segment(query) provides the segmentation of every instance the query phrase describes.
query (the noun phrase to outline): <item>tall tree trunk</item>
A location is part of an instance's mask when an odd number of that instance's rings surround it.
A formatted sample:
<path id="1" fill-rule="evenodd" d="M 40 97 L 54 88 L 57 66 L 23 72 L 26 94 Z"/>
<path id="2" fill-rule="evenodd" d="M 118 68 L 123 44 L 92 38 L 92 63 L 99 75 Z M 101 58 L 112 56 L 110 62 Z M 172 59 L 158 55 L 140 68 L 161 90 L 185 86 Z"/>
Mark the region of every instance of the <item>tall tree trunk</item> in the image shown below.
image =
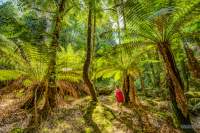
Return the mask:
<path id="1" fill-rule="evenodd" d="M 167 73 L 167 86 L 169 89 L 169 91 L 171 99 L 173 109 L 176 116 L 178 120 L 180 126 L 184 132 L 189 133 L 195 133 L 195 131 L 193 130 L 189 115 L 189 113 L 185 116 L 182 112 L 178 106 L 179 106 L 176 99 L 176 93 L 174 87 L 173 82 L 169 75 L 169 73 Z"/>
<path id="2" fill-rule="evenodd" d="M 165 68 L 166 67 L 170 83 L 169 91 L 171 96 L 172 103 L 174 108 L 174 111 L 180 123 L 183 130 L 187 132 L 189 132 L 186 130 L 190 130 L 193 131 L 189 117 L 188 109 L 187 104 L 187 100 L 184 94 L 184 86 L 181 79 L 180 75 L 175 62 L 174 57 L 169 46 L 169 42 L 164 42 L 159 44 L 158 45 L 158 46 L 160 53 L 161 54 L 165 64 Z M 183 128 L 186 126 L 190 126 L 189 129 Z"/>
<path id="3" fill-rule="evenodd" d="M 93 28 L 92 32 L 93 30 L 92 35 L 93 33 L 92 40 L 92 50 L 93 56 L 91 57 L 95 57 L 96 52 L 95 54 L 96 50 L 96 18 L 97 20 L 96 15 L 96 10 L 94 10 L 94 11 L 93 15 L 94 13 L 93 18 Z M 94 2 L 94 4 L 95 4 L 95 3 Z"/>
<path id="4" fill-rule="evenodd" d="M 33 90 L 33 94 L 32 95 L 24 104 L 21 108 L 31 109 L 31 111 L 34 107 L 34 113 L 32 116 L 28 125 L 28 130 L 27 132 L 37 132 L 37 128 L 39 123 L 41 122 L 41 118 L 42 118 L 46 119 L 48 115 L 51 111 L 51 108 L 53 108 L 56 106 L 57 102 L 56 98 L 58 91 L 56 85 L 56 71 L 55 73 L 56 65 L 56 59 L 57 49 L 59 45 L 59 33 L 61 29 L 61 21 L 62 21 L 65 9 L 65 6 L 66 0 L 61 0 L 59 4 L 58 2 L 58 8 L 57 13 L 54 19 L 55 19 L 55 26 L 52 34 L 53 34 L 52 42 L 51 42 L 49 50 L 49 62 L 47 72 L 43 80 L 40 84 L 35 84 L 31 89 Z M 41 104 L 40 102 L 41 100 L 45 102 L 44 103 L 42 107 L 41 106 L 39 107 L 36 105 Z"/>
<path id="5" fill-rule="evenodd" d="M 91 81 L 90 82 L 89 74 L 91 59 L 92 42 L 92 20 L 93 12 L 92 1 L 90 0 L 89 5 L 88 21 L 88 25 L 87 38 L 87 47 L 86 58 L 83 68 L 83 79 L 88 88 L 89 88 L 91 96 L 94 101 L 97 101 L 97 99 L 94 87 Z"/>
<path id="6" fill-rule="evenodd" d="M 94 72 L 96 72 L 94 71 L 98 68 L 96 68 L 96 64 L 94 60 L 95 60 L 96 50 L 96 16 L 95 3 L 94 4 L 94 10 L 93 21 L 92 36 L 92 59 L 91 57 L 92 62 L 92 66 L 91 71 Z M 96 88 L 95 84 L 96 86 L 96 82 L 97 78 L 96 80 L 96 73 L 94 73 L 95 75 L 93 75 L 94 77 L 93 81 L 92 81 L 94 85 L 94 88 Z"/>
<path id="7" fill-rule="evenodd" d="M 185 49 L 188 60 L 188 65 L 193 77 L 200 79 L 200 64 L 199 64 L 197 59 L 195 57 L 192 50 L 191 50 L 187 44 L 186 42 L 184 45 L 184 49 Z"/>
<path id="8" fill-rule="evenodd" d="M 58 13 L 56 14 L 55 21 L 55 26 L 54 28 L 52 41 L 50 47 L 50 51 L 49 53 L 50 59 L 48 67 L 48 71 L 46 76 L 45 79 L 47 79 L 48 83 L 47 89 L 45 98 L 46 96 L 45 102 L 44 109 L 49 110 L 47 109 L 55 107 L 57 103 L 56 98 L 57 93 L 56 80 L 56 66 L 57 50 L 59 46 L 59 35 L 61 28 L 61 22 L 63 18 L 63 14 L 65 10 L 65 4 L 66 0 L 61 0 L 58 7 Z"/>

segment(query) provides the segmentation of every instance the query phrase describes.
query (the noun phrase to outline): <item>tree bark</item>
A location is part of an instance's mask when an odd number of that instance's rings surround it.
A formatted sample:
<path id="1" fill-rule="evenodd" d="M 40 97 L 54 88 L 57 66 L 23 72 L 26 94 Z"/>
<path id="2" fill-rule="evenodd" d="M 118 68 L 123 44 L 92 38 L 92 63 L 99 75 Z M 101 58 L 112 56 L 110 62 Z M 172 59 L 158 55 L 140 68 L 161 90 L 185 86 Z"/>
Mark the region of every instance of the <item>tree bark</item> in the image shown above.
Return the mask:
<path id="1" fill-rule="evenodd" d="M 190 122 L 189 112 L 186 117 L 179 108 L 178 105 L 176 98 L 176 93 L 172 82 L 173 82 L 169 75 L 169 73 L 167 73 L 167 86 L 169 89 L 171 100 L 172 105 L 173 109 L 174 112 L 178 120 L 180 126 L 183 131 L 187 133 L 195 133 L 194 129 L 192 127 L 191 120 Z"/>
<path id="2" fill-rule="evenodd" d="M 88 88 L 89 88 L 91 96 L 93 101 L 97 101 L 96 93 L 93 85 L 89 77 L 89 72 L 90 68 L 91 58 L 92 42 L 92 18 L 93 12 L 92 1 L 90 0 L 89 5 L 88 21 L 88 25 L 87 38 L 87 45 L 86 58 L 83 68 L 83 79 Z"/>
<path id="3" fill-rule="evenodd" d="M 56 66 L 57 50 L 59 46 L 59 35 L 61 28 L 61 22 L 63 18 L 63 14 L 65 9 L 65 4 L 66 0 L 61 0 L 59 4 L 59 7 L 58 12 L 55 18 L 55 28 L 53 32 L 53 36 L 52 41 L 50 47 L 50 51 L 49 53 L 50 59 L 48 67 L 48 71 L 45 80 L 46 78 L 48 82 L 48 86 L 46 92 L 46 100 L 45 107 L 46 109 L 55 107 L 57 103 L 56 98 L 57 93 L 56 80 Z"/>
<path id="4" fill-rule="evenodd" d="M 136 88 L 134 83 L 134 79 L 133 81 L 130 75 L 126 75 L 124 78 L 123 85 L 123 91 L 125 99 L 125 104 L 127 104 L 131 103 L 135 105 L 137 102 Z"/>
<path id="5" fill-rule="evenodd" d="M 130 91 L 130 87 L 129 76 L 127 75 L 125 75 L 123 81 L 123 92 L 125 100 L 124 103 L 127 104 L 130 102 L 129 91 Z"/>
<path id="6" fill-rule="evenodd" d="M 135 80 L 130 77 L 129 81 L 130 79 L 130 94 L 129 92 L 130 99 L 130 103 L 134 104 L 132 105 L 137 105 L 138 103 L 136 91 L 136 87 L 134 81 Z M 132 80 L 131 81 L 131 79 L 132 79 Z"/>
<path id="7" fill-rule="evenodd" d="M 188 60 L 188 65 L 193 77 L 200 79 L 200 64 L 199 64 L 197 59 L 195 57 L 192 50 L 190 49 L 186 43 L 184 45 L 184 49 L 185 49 Z"/>
<path id="8" fill-rule="evenodd" d="M 160 53 L 161 54 L 166 67 L 169 79 L 169 90 L 171 97 L 172 104 L 174 108 L 174 112 L 179 121 L 181 125 L 181 127 L 185 132 L 189 132 L 186 130 L 189 130 L 193 131 L 189 117 L 188 109 L 187 104 L 187 100 L 184 94 L 184 86 L 181 79 L 180 75 L 175 62 L 174 57 L 169 46 L 169 42 L 165 42 L 158 44 L 158 46 Z M 186 125 L 187 127 L 188 125 L 190 129 L 187 129 Z"/>
<path id="9" fill-rule="evenodd" d="M 94 62 L 96 54 L 96 11 L 94 6 L 93 24 L 92 31 L 92 49 L 91 53 L 92 51 L 92 56 L 91 61 L 92 59 L 92 65 L 91 69 L 92 73 L 96 71 L 97 67 L 96 69 L 96 63 Z M 96 82 L 97 78 L 96 80 L 96 73 L 94 73 L 95 75 L 93 75 L 94 77 L 92 81 L 94 86 L 94 88 L 96 88 L 95 84 L 96 86 Z M 94 4 L 95 6 L 95 3 Z"/>

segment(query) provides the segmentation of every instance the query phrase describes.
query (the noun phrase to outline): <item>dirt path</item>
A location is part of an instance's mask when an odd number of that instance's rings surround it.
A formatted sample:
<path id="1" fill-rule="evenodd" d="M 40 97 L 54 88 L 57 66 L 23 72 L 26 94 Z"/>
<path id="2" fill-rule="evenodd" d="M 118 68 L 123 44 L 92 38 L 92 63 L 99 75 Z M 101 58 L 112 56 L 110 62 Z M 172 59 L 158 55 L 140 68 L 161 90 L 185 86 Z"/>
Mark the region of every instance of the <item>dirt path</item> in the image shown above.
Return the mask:
<path id="1" fill-rule="evenodd" d="M 17 98 L 16 95 L 13 91 L 13 93 L 9 93 L 1 96 L 0 99 L 0 133 L 6 133 L 10 131 L 11 129 L 19 127 L 26 127 L 28 119 L 28 115 L 27 114 L 24 110 L 20 109 L 19 108 L 21 104 L 21 100 L 18 96 Z"/>

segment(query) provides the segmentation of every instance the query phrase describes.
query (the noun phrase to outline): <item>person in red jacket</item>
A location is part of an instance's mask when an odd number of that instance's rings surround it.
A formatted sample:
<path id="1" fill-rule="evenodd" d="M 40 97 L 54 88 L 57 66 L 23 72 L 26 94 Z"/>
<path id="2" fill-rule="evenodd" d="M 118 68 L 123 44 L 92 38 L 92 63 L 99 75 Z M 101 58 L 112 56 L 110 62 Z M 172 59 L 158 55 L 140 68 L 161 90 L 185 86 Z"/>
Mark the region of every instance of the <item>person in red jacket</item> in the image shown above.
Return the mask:
<path id="1" fill-rule="evenodd" d="M 120 108 L 120 114 L 122 110 L 122 105 L 124 101 L 124 96 L 122 90 L 121 92 L 121 88 L 120 90 L 118 86 L 115 90 L 115 96 L 118 108 L 119 106 Z"/>

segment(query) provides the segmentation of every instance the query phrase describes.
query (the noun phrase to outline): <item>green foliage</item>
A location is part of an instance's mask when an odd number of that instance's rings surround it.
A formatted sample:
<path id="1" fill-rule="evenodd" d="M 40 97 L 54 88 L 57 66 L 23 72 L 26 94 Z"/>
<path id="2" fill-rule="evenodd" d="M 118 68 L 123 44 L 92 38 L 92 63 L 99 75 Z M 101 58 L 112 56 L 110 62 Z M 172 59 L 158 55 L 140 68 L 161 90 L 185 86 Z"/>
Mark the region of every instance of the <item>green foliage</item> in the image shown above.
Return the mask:
<path id="1" fill-rule="evenodd" d="M 11 133 L 23 133 L 24 132 L 23 129 L 19 128 L 15 128 L 11 130 Z"/>
<path id="2" fill-rule="evenodd" d="M 97 59 L 96 63 L 99 68 L 98 70 L 97 68 L 96 78 L 100 78 L 101 77 L 105 79 L 108 78 L 112 78 L 116 81 L 119 81 L 123 79 L 125 73 L 126 73 L 134 77 L 137 77 L 139 74 L 140 70 L 139 66 L 139 62 L 137 62 L 136 58 L 138 57 L 140 53 L 135 54 L 134 52 L 128 53 L 126 52 L 122 49 L 117 47 L 116 49 L 111 49 L 113 50 L 111 53 L 105 54 L 100 58 Z"/>
<path id="3" fill-rule="evenodd" d="M 57 69 L 58 77 L 56 77 L 60 80 L 67 80 L 75 82 L 80 82 L 82 79 L 82 73 L 83 59 L 80 57 L 84 55 L 84 52 L 82 51 L 77 51 L 75 52 L 71 44 L 70 44 L 66 47 L 68 48 L 60 48 L 62 49 L 58 52 Z"/>
<path id="4" fill-rule="evenodd" d="M 96 42 L 92 49 L 92 65 L 90 71 L 90 78 L 94 81 L 97 88 L 112 89 L 116 84 L 120 84 L 123 79 L 126 75 L 131 75 L 136 82 L 136 86 L 141 88 L 141 79 L 143 79 L 147 91 L 152 92 L 148 95 L 155 95 L 157 90 L 151 88 L 160 88 L 155 84 L 160 84 L 161 88 L 165 88 L 165 70 L 156 46 L 160 43 L 165 42 L 169 42 L 174 55 L 177 66 L 185 83 L 188 75 L 188 81 L 191 79 L 183 66 L 187 66 L 187 56 L 183 47 L 183 43 L 187 43 L 192 48 L 198 52 L 193 53 L 198 60 L 199 56 L 199 8 L 200 0 L 193 1 L 171 0 L 153 0 L 149 1 L 141 0 L 124 0 L 121 4 L 121 1 L 103 0 L 97 0 L 92 2 L 96 18 L 95 38 L 93 38 Z M 14 80 L 20 77 L 27 77 L 23 84 L 28 87 L 38 81 L 42 81 L 47 73 L 47 67 L 49 64 L 50 45 L 53 39 L 53 32 L 55 28 L 55 17 L 58 11 L 59 0 L 18 0 L 3 3 L 0 7 L 0 81 Z M 60 27 L 59 38 L 59 48 L 57 49 L 56 70 L 56 74 L 57 80 L 65 80 L 78 83 L 82 81 L 82 70 L 85 53 L 85 46 L 87 38 L 87 32 L 88 0 L 76 0 L 74 1 L 66 1 L 66 7 Z M 191 80 L 191 85 L 198 87 L 197 84 L 193 85 Z"/>
<path id="5" fill-rule="evenodd" d="M 90 128 L 85 128 L 85 133 L 92 133 L 92 129 Z"/>
<path id="6" fill-rule="evenodd" d="M 78 84 L 83 82 L 83 65 L 86 53 L 85 52 L 87 40 L 88 16 L 89 3 L 92 2 L 92 10 L 95 15 L 92 19 L 94 20 L 92 34 L 94 35 L 92 39 L 92 47 L 91 66 L 88 73 L 99 93 L 99 94 L 112 93 L 107 102 L 115 100 L 113 88 L 122 84 L 125 77 L 130 76 L 132 82 L 134 81 L 136 88 L 141 88 L 141 97 L 149 97 L 153 98 L 162 97 L 161 100 L 167 100 L 170 96 L 166 90 L 166 68 L 163 67 L 165 62 L 161 58 L 157 45 L 164 43 L 168 44 L 175 58 L 175 63 L 181 76 L 190 90 L 189 92 L 185 93 L 189 100 L 190 111 L 197 112 L 200 110 L 199 85 L 199 80 L 193 80 L 190 76 L 190 70 L 187 63 L 188 59 L 187 53 L 184 50 L 184 46 L 188 44 L 199 64 L 200 58 L 199 36 L 200 22 L 200 0 L 138 0 L 65 0 L 63 12 L 60 12 L 59 5 L 62 0 L 10 0 L 0 5 L 0 87 L 12 80 L 23 79 L 22 86 L 29 87 L 45 80 L 51 81 L 49 77 L 52 77 L 58 81 L 60 80 L 67 81 Z M 87 133 L 93 133 L 94 129 L 100 128 L 102 132 L 112 132 L 112 130 L 114 116 L 110 110 L 99 103 L 91 106 L 84 117 L 78 120 L 80 124 L 89 124 L 83 130 Z M 56 60 L 53 64 L 55 67 L 55 73 L 51 74 L 46 77 L 51 67 L 50 58 Z M 73 125 L 57 120 L 56 124 L 61 125 L 57 127 L 69 128 Z M 37 104 L 39 109 L 42 109 L 46 101 L 45 97 L 42 97 Z M 153 110 L 160 118 L 167 118 L 169 114 Z M 16 91 L 16 96 L 20 98 L 25 95 L 24 90 Z M 15 128 L 11 132 L 16 133 L 24 131 L 19 128 Z M 147 101 L 153 106 L 158 105 L 154 100 Z M 178 127 L 177 119 L 173 119 L 174 125 Z M 66 101 L 70 101 L 71 97 L 64 96 Z M 46 132 L 51 132 L 51 129 L 43 129 Z M 52 51 L 56 51 L 54 56 L 51 56 Z M 191 90 L 191 86 L 198 89 Z"/>
<path id="7" fill-rule="evenodd" d="M 200 110 L 200 92 L 196 92 L 188 91 L 190 92 L 186 92 L 185 94 L 189 100 L 189 104 L 190 110 L 192 110 L 194 112 L 199 112 Z"/>
<path id="8" fill-rule="evenodd" d="M 0 70 L 0 79 L 1 81 L 8 80 L 14 80 L 20 77 L 20 72 L 11 70 Z"/>
<path id="9" fill-rule="evenodd" d="M 29 44 L 21 44 L 17 45 L 17 44 L 1 35 L 1 43 L 2 47 L 0 47 L 1 52 L 1 57 L 0 61 L 4 64 L 4 69 L 0 69 L 0 80 L 7 80 L 16 79 L 20 77 L 21 76 L 23 76 L 27 78 L 34 83 L 34 81 L 39 81 L 43 80 L 44 76 L 45 76 L 48 62 L 48 58 L 47 57 L 48 53 L 40 51 L 41 50 L 37 47 Z M 64 48 L 57 54 L 59 55 L 57 67 L 58 79 L 61 80 L 66 80 L 78 82 L 81 80 L 81 74 L 82 72 L 81 67 L 81 63 L 82 59 L 80 57 L 82 56 L 81 52 L 77 52 L 77 53 L 74 52 L 72 47 L 69 45 L 66 51 Z M 30 85 L 30 81 L 28 84 L 25 80 L 25 85 Z M 65 71 L 64 67 L 65 68 L 71 69 Z M 12 66 L 12 69 L 9 69 L 9 66 Z M 7 69 L 9 70 L 4 70 Z"/>
<path id="10" fill-rule="evenodd" d="M 113 114 L 108 110 L 102 106 L 101 105 L 97 105 L 97 106 L 94 111 L 93 114 L 93 116 L 92 117 L 95 122 L 99 124 L 98 125 L 101 129 L 101 131 L 106 132 L 112 132 L 112 121 L 114 118 Z"/>
<path id="11" fill-rule="evenodd" d="M 200 98 L 200 92 L 196 92 L 190 91 L 188 92 L 186 92 L 185 95 L 189 98 Z"/>

